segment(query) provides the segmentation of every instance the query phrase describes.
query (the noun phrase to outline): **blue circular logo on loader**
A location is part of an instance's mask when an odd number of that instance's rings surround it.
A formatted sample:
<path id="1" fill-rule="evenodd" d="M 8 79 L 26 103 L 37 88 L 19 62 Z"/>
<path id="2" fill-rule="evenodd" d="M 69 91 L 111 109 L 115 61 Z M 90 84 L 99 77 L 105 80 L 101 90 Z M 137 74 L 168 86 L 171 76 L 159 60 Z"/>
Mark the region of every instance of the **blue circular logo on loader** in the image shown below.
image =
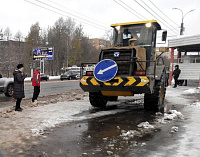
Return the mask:
<path id="1" fill-rule="evenodd" d="M 114 61 L 110 59 L 106 59 L 101 61 L 96 65 L 96 66 L 94 70 L 94 76 L 97 80 L 101 82 L 105 82 L 110 80 L 114 78 L 117 73 L 118 69 L 117 63 Z"/>

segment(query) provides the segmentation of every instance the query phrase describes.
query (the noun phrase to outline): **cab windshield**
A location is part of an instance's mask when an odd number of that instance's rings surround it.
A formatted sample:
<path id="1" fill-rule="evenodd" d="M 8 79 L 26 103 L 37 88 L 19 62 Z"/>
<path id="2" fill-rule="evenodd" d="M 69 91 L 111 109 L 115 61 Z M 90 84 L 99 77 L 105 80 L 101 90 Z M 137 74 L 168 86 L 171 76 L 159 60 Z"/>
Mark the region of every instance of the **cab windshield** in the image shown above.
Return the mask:
<path id="1" fill-rule="evenodd" d="M 113 45 L 116 46 L 129 46 L 130 44 L 130 39 L 134 40 L 134 45 L 137 46 L 151 46 L 152 44 L 152 33 L 153 27 L 150 27 L 148 28 L 143 25 L 134 25 L 130 26 L 130 25 L 128 26 L 120 26 L 114 27 L 113 40 Z"/>

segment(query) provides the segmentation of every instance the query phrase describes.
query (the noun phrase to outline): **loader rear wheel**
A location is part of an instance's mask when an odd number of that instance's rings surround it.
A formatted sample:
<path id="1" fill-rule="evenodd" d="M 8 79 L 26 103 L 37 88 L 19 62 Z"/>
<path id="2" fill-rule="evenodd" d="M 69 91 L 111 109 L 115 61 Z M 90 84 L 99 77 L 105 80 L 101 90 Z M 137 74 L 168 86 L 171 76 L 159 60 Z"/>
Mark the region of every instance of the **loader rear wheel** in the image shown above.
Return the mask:
<path id="1" fill-rule="evenodd" d="M 164 100 L 166 91 L 165 82 L 164 84 L 164 79 L 161 79 L 161 81 L 158 81 L 155 83 L 154 92 L 153 94 L 145 94 L 144 99 L 144 109 L 148 111 L 152 111 L 164 113 Z"/>
<path id="2" fill-rule="evenodd" d="M 106 106 L 108 99 L 108 97 L 107 96 L 103 96 L 100 92 L 90 92 L 89 95 L 90 104 L 94 107 L 97 107 L 102 108 Z"/>

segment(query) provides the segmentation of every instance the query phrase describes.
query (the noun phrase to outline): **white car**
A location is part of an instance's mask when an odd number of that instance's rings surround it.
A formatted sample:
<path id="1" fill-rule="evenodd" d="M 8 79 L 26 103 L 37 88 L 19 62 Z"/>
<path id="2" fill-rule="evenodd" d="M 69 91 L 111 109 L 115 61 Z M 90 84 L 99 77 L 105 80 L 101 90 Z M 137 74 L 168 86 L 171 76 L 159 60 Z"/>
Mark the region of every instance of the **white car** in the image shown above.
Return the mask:
<path id="1" fill-rule="evenodd" d="M 14 79 L 12 78 L 2 78 L 2 76 L 0 73 L 0 93 L 4 93 L 6 96 L 11 97 L 13 93 L 13 91 Z"/>

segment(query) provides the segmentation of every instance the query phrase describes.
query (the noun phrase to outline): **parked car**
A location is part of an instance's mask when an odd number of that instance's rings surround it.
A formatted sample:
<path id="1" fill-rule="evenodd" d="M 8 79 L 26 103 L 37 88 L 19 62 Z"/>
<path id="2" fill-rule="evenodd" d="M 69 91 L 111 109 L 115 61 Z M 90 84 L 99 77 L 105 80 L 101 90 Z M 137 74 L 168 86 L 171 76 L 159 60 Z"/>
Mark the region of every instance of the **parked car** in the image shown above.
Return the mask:
<path id="1" fill-rule="evenodd" d="M 79 79 L 80 77 L 80 71 L 76 71 L 70 70 L 68 71 L 63 74 L 61 74 L 60 79 L 61 81 L 65 79 L 71 80 L 72 79 Z"/>
<path id="2" fill-rule="evenodd" d="M 11 97 L 13 93 L 13 91 L 14 79 L 12 78 L 3 78 L 1 74 L 0 75 L 0 93 L 4 93 L 5 95 L 6 96 Z"/>
<path id="3" fill-rule="evenodd" d="M 43 73 L 41 73 L 40 76 L 41 80 L 45 80 L 48 81 L 49 79 L 49 75 L 47 75 Z"/>

